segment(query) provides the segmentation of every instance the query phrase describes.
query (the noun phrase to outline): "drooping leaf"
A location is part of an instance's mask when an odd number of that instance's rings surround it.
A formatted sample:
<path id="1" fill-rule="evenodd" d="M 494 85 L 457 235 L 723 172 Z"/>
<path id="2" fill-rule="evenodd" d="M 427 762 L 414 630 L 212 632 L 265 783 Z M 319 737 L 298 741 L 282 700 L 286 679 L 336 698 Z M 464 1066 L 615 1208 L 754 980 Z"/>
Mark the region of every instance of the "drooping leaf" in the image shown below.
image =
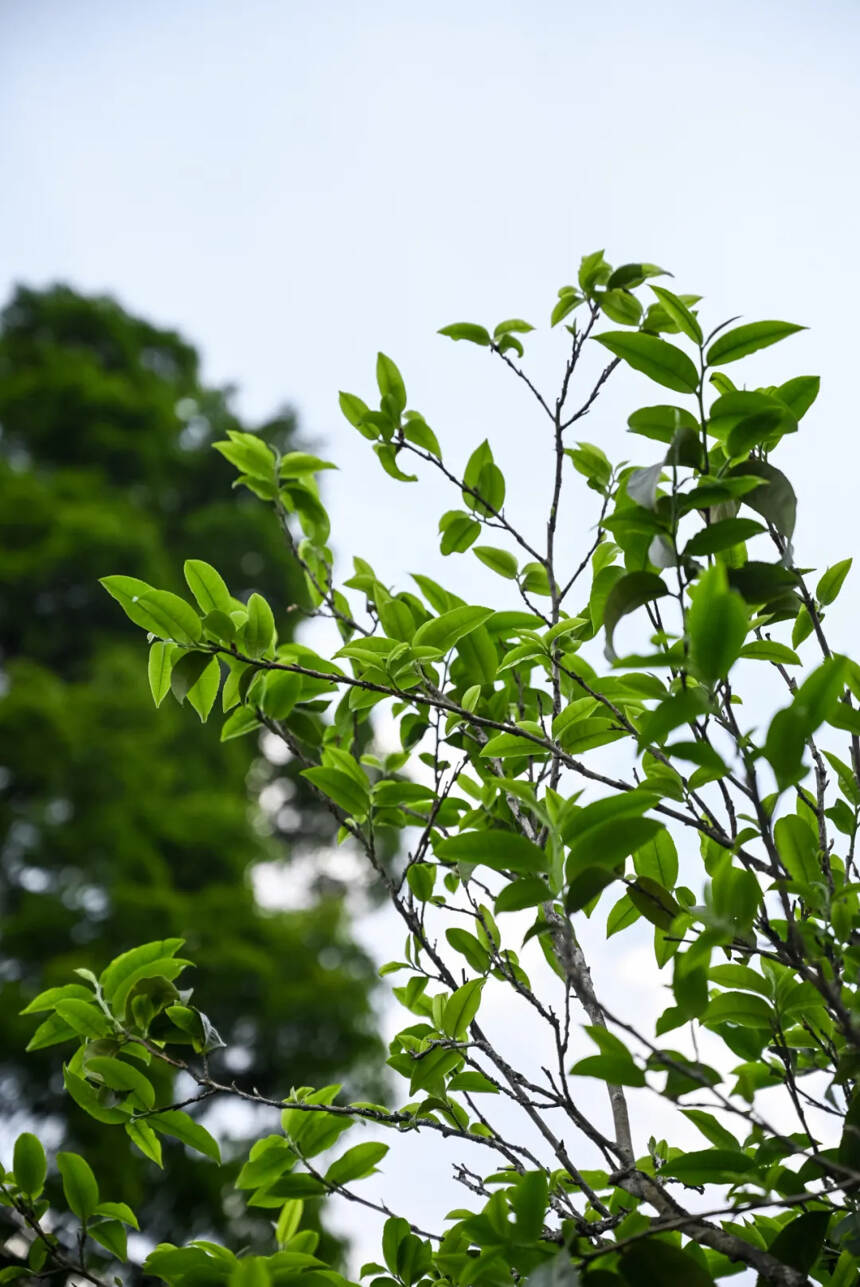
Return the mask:
<path id="1" fill-rule="evenodd" d="M 668 587 L 656 574 L 645 571 L 632 571 L 621 577 L 612 587 L 606 601 L 603 617 L 606 636 L 605 652 L 609 660 L 615 660 L 613 639 L 616 626 L 623 617 L 647 603 L 663 597 L 669 593 Z"/>

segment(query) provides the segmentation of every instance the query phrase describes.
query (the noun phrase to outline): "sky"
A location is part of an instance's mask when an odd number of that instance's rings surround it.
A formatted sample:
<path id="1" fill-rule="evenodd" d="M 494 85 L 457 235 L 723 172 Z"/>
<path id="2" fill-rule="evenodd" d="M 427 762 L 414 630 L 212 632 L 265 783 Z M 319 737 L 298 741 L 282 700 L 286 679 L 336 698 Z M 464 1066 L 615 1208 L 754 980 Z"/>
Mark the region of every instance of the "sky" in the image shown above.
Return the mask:
<path id="1" fill-rule="evenodd" d="M 82 290 L 114 293 L 126 307 L 185 332 L 202 349 L 206 379 L 236 386 L 240 411 L 259 420 L 286 402 L 297 408 L 304 435 L 341 467 L 325 476 L 335 550 L 367 557 L 385 582 L 404 589 L 409 571 L 426 571 L 475 601 L 498 586 L 471 556 L 443 559 L 438 550 L 437 517 L 458 502 L 435 478 L 407 488 L 383 475 L 367 444 L 339 417 L 337 389 L 370 395 L 378 348 L 398 361 L 414 407 L 426 414 L 456 467 L 486 435 L 509 478 L 510 508 L 527 531 L 541 523 L 548 491 L 549 444 L 525 390 L 483 352 L 435 334 L 444 323 L 521 317 L 545 328 L 558 287 L 574 279 L 580 255 L 603 246 L 612 263 L 649 259 L 673 272 L 672 288 L 703 295 L 702 316 L 712 326 L 730 316 L 789 319 L 811 329 L 746 362 L 745 378 L 753 385 L 813 372 L 823 376 L 821 399 L 781 456 L 799 491 L 798 560 L 821 569 L 854 549 L 859 458 L 856 408 L 860 82 L 856 76 L 860 11 L 856 3 L 746 0 L 720 3 L 551 0 L 349 4 L 211 0 L 0 0 L 0 298 L 17 283 L 67 282 Z M 580 431 L 614 457 L 650 465 L 649 444 L 625 437 L 626 414 L 652 397 L 641 378 L 621 371 Z M 388 1185 L 437 1212 L 455 1204 L 433 1190 L 435 1170 L 389 1165 Z M 541 333 L 529 346 L 530 371 L 552 392 L 563 353 L 562 336 Z M 606 964 L 614 994 L 654 1001 L 636 956 Z M 594 518 L 584 493 L 559 530 L 574 555 Z M 859 598 L 850 583 L 832 621 L 847 646 Z M 363 1216 L 342 1218 L 369 1255 L 375 1235 Z M 389 935 L 375 921 L 362 932 L 375 944 Z"/>

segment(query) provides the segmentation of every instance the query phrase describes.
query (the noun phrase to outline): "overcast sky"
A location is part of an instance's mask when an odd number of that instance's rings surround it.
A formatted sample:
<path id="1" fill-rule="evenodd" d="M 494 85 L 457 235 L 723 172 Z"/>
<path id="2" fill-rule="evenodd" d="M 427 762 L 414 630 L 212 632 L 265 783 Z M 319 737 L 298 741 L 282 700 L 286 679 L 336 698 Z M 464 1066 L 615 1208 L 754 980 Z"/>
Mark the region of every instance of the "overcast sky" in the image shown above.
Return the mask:
<path id="1" fill-rule="evenodd" d="M 370 394 L 377 348 L 401 364 L 413 406 L 424 412 L 457 465 L 487 433 L 510 476 L 511 504 L 524 527 L 540 523 L 547 492 L 547 441 L 526 395 L 482 351 L 435 336 L 440 324 L 465 319 L 493 323 L 514 314 L 544 324 L 559 286 L 573 279 L 580 255 L 604 245 L 611 261 L 651 259 L 675 273 L 674 289 L 704 294 L 703 316 L 711 326 L 733 314 L 799 321 L 812 329 L 747 363 L 745 378 L 754 385 L 812 372 L 823 375 L 823 396 L 781 458 L 800 492 L 798 559 L 822 567 L 853 551 L 857 528 L 857 251 L 860 13 L 857 3 L 727 0 L 720 4 L 578 0 L 347 4 L 249 0 L 0 0 L 0 295 L 18 281 L 39 285 L 60 279 L 87 291 L 110 291 L 129 308 L 181 329 L 202 348 L 207 379 L 238 384 L 240 410 L 260 419 L 286 401 L 297 407 L 304 431 L 343 467 L 325 479 L 337 548 L 369 557 L 385 581 L 403 587 L 409 570 L 431 571 L 473 598 L 492 586 L 471 556 L 441 560 L 435 530 L 439 514 L 457 500 L 434 483 L 417 490 L 387 480 L 365 442 L 338 416 L 337 388 Z M 582 424 L 582 436 L 645 465 L 649 444 L 623 437 L 627 413 L 655 392 L 637 377 L 620 373 L 600 410 Z M 556 336 L 535 340 L 534 370 L 550 389 L 562 350 Z M 390 1183 L 441 1210 L 456 1204 L 449 1193 L 434 1202 L 424 1181 L 389 1167 Z M 592 516 L 586 508 L 564 519 L 573 555 Z M 853 590 L 834 618 L 846 645 L 859 598 Z M 613 964 L 620 991 L 637 987 L 636 960 Z"/>

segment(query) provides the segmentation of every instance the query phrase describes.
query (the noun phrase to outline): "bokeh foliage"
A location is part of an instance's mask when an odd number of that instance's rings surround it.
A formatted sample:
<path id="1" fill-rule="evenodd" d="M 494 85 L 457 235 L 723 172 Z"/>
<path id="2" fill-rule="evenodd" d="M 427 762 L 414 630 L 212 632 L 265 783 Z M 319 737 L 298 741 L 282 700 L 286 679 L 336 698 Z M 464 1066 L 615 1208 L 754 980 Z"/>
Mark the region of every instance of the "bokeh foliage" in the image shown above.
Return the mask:
<path id="1" fill-rule="evenodd" d="M 305 601 L 303 583 L 274 518 L 247 492 L 230 497 L 231 468 L 210 443 L 242 425 L 230 406 L 230 391 L 205 386 L 197 352 L 177 334 L 135 318 L 113 301 L 57 287 L 17 290 L 0 324 L 0 733 L 3 751 L 0 775 L 0 1091 L 9 1128 L 31 1118 L 55 1120 L 54 1135 L 87 1153 L 117 1195 L 142 1206 L 153 1235 L 164 1229 L 179 1204 L 196 1231 L 254 1237 L 264 1226 L 245 1217 L 237 1229 L 222 1207 L 223 1178 L 174 1146 L 166 1172 L 157 1179 L 130 1147 L 109 1139 L 67 1099 L 49 1056 L 22 1054 L 30 1033 L 17 1011 L 37 989 L 64 981 L 72 968 L 113 955 L 157 925 L 187 940 L 202 968 L 200 986 L 228 1041 L 245 1051 L 259 1087 L 352 1077 L 356 1089 L 367 1086 L 361 1067 L 376 1048 L 370 999 L 373 967 L 351 938 L 342 900 L 333 886 L 300 891 L 295 912 L 263 912 L 255 901 L 250 874 L 255 864 L 328 841 L 334 824 L 300 777 L 263 759 L 255 737 L 229 742 L 172 702 L 156 713 L 139 664 L 139 635 L 100 589 L 97 577 L 112 567 L 172 587 L 183 556 L 207 557 L 225 569 L 240 596 L 259 590 L 273 605 L 281 632 L 291 635 Z M 295 422 L 287 412 L 261 427 L 262 435 L 282 451 L 295 444 Z M 274 782 L 288 806 L 264 818 L 259 793 Z"/>

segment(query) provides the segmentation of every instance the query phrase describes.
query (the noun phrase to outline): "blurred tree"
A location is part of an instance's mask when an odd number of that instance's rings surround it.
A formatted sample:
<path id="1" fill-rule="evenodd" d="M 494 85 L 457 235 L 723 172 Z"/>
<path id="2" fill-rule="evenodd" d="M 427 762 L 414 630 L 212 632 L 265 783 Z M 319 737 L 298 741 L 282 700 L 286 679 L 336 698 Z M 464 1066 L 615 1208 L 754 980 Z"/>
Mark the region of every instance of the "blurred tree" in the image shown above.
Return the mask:
<path id="1" fill-rule="evenodd" d="M 215 1009 L 229 1039 L 244 1049 L 259 1087 L 348 1079 L 353 1090 L 371 1091 L 363 1069 L 377 1046 L 370 1000 L 373 966 L 351 939 L 341 899 L 330 881 L 302 892 L 301 911 L 265 912 L 255 900 L 251 874 L 256 864 L 328 842 L 334 825 L 299 778 L 265 760 L 252 737 L 220 744 L 216 725 L 195 727 L 175 704 L 157 714 L 140 681 L 140 638 L 96 580 L 113 568 L 174 589 L 184 557 L 203 557 L 217 564 L 241 598 L 257 589 L 284 612 L 303 603 L 302 579 L 270 515 L 249 494 L 229 495 L 233 470 L 210 446 L 238 423 L 228 392 L 201 385 L 198 355 L 179 335 L 134 318 L 113 301 L 56 288 L 17 291 L 0 322 L 0 737 L 3 748 L 0 776 L 0 1097 L 10 1127 L 28 1117 L 56 1121 L 64 1146 L 84 1151 L 117 1194 L 143 1207 L 148 1232 L 158 1236 L 179 1207 L 195 1234 L 231 1232 L 254 1242 L 254 1224 L 222 1204 L 217 1168 L 185 1156 L 178 1145 L 158 1187 L 147 1184 L 145 1168 L 71 1103 L 57 1082 L 53 1057 L 21 1056 L 30 1031 L 16 1013 L 35 990 L 67 979 L 69 968 L 104 960 L 148 936 L 182 935 L 201 966 L 200 1007 Z M 280 449 L 294 442 L 294 418 L 286 413 L 260 429 Z M 264 811 L 258 802 L 265 788 L 278 809 Z"/>

